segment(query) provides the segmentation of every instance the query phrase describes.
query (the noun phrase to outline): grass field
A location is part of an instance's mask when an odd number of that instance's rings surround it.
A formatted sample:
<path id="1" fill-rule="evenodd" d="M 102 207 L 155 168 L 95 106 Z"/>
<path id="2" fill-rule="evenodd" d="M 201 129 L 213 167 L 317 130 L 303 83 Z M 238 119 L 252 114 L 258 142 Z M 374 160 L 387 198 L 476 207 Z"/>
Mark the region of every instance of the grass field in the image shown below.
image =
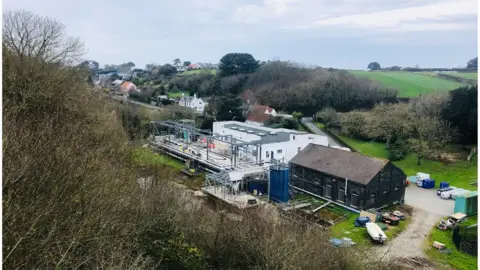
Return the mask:
<path id="1" fill-rule="evenodd" d="M 181 170 L 185 168 L 185 164 L 180 161 L 164 155 L 160 155 L 154 152 L 149 148 L 136 148 L 133 152 L 133 159 L 136 164 L 144 166 L 159 164 L 164 164 L 176 169 Z"/>
<path id="2" fill-rule="evenodd" d="M 439 263 L 443 264 L 447 264 L 456 269 L 477 269 L 477 265 L 478 261 L 477 258 L 466 253 L 461 252 L 457 250 L 452 239 L 453 233 L 451 229 L 447 231 L 442 231 L 436 228 L 436 226 L 432 228 L 431 233 L 425 240 L 425 251 L 428 257 Z M 453 252 L 449 254 L 442 254 L 436 249 L 432 247 L 433 241 L 436 241 L 441 243 L 446 244 L 446 248 L 450 249 Z M 468 220 L 461 226 L 465 225 L 467 226 L 470 225 L 477 224 L 478 216 L 474 216 L 472 217 L 468 217 Z"/>
<path id="3" fill-rule="evenodd" d="M 393 88 L 398 90 L 398 97 L 414 97 L 419 95 L 436 91 L 448 91 L 463 86 L 460 83 L 430 76 L 425 76 L 424 74 L 420 74 L 408 72 L 370 72 L 366 71 L 350 70 L 349 72 L 358 77 L 365 78 L 376 81 L 388 88 Z"/>
<path id="4" fill-rule="evenodd" d="M 190 95 L 189 92 L 170 92 L 166 94 L 168 95 L 167 96 L 170 98 L 180 98 L 182 95 L 183 93 L 185 96 L 189 96 Z"/>
<path id="5" fill-rule="evenodd" d="M 449 182 L 450 185 L 471 190 L 476 190 L 477 188 L 469 184 L 473 179 L 477 179 L 477 161 L 475 157 L 471 162 L 465 161 L 459 161 L 453 164 L 444 164 L 438 161 L 427 160 L 423 160 L 421 166 L 417 165 L 417 160 L 415 154 L 409 153 L 404 160 L 394 161 L 393 163 L 403 170 L 408 176 L 414 175 L 418 172 L 422 172 L 431 174 L 432 178 L 436 180 L 436 186 L 438 187 L 439 183 L 443 181 Z M 368 155 L 388 159 L 388 154 L 384 143 L 372 142 L 359 140 L 346 137 L 340 136 L 345 142 L 362 153 Z"/>
<path id="6" fill-rule="evenodd" d="M 209 73 L 215 75 L 216 75 L 217 71 L 216 69 L 200 69 L 196 70 L 189 70 L 185 71 L 182 73 L 177 74 L 177 76 L 186 76 L 195 74 L 204 73 Z"/>
<path id="7" fill-rule="evenodd" d="M 478 73 L 445 73 L 445 74 L 457 77 L 469 79 L 476 80 L 478 80 Z"/>

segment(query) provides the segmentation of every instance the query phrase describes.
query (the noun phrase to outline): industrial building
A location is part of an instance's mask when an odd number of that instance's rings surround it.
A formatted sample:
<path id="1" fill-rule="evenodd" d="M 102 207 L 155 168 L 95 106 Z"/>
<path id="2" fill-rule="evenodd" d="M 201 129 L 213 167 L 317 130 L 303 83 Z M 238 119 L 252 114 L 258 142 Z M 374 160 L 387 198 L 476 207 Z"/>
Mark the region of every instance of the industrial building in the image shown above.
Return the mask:
<path id="1" fill-rule="evenodd" d="M 363 210 L 374 209 L 393 204 L 403 203 L 405 194 L 406 176 L 400 169 L 387 160 L 372 157 L 360 154 L 314 144 L 310 144 L 296 155 L 290 162 L 291 176 L 291 185 L 298 190 L 305 191 L 354 210 Z"/>
<path id="2" fill-rule="evenodd" d="M 284 129 L 276 129 L 235 121 L 224 121 L 222 122 L 214 122 L 213 127 L 213 133 L 219 135 L 230 136 L 238 141 L 244 142 L 248 149 L 247 152 L 251 154 L 250 159 L 268 163 L 275 159 L 288 163 L 292 158 L 309 144 L 321 145 L 328 146 L 328 139 L 327 137 L 294 130 Z"/>

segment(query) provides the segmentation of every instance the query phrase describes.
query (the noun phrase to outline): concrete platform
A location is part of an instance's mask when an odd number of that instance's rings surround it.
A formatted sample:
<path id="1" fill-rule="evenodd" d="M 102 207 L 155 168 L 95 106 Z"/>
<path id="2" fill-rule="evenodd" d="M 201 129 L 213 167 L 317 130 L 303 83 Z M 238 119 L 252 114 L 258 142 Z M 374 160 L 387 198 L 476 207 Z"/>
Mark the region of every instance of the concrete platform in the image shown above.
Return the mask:
<path id="1" fill-rule="evenodd" d="M 230 205 L 234 206 L 240 209 L 245 209 L 255 207 L 259 205 L 265 204 L 265 202 L 260 200 L 253 196 L 242 192 L 238 195 L 232 195 L 224 193 L 224 187 L 218 186 L 212 186 L 203 188 L 202 187 L 202 191 L 207 194 Z M 256 199 L 257 203 L 253 205 L 248 205 L 248 200 L 252 199 Z"/>

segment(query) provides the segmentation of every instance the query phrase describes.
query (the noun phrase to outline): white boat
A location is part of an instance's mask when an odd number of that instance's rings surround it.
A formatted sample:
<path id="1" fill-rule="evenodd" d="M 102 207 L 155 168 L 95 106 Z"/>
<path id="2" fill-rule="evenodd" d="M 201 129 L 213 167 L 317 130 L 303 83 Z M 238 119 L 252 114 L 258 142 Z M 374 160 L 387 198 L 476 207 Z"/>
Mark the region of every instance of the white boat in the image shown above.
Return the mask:
<path id="1" fill-rule="evenodd" d="M 367 231 L 370 236 L 374 241 L 382 243 L 387 240 L 387 237 L 381 228 L 376 224 L 372 222 L 368 222 L 367 224 L 366 222 L 366 227 Z"/>

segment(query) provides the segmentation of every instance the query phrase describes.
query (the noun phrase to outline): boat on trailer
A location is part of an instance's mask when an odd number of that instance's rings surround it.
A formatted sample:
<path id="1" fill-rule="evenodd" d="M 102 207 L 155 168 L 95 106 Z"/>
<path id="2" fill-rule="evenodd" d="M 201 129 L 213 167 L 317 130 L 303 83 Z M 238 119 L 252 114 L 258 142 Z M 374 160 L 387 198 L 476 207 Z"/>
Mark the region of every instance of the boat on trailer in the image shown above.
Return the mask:
<path id="1" fill-rule="evenodd" d="M 366 222 L 366 228 L 368 233 L 373 241 L 379 243 L 383 244 L 387 239 L 387 237 L 386 235 L 380 227 L 376 224 L 372 222 L 368 222 L 367 224 Z"/>

